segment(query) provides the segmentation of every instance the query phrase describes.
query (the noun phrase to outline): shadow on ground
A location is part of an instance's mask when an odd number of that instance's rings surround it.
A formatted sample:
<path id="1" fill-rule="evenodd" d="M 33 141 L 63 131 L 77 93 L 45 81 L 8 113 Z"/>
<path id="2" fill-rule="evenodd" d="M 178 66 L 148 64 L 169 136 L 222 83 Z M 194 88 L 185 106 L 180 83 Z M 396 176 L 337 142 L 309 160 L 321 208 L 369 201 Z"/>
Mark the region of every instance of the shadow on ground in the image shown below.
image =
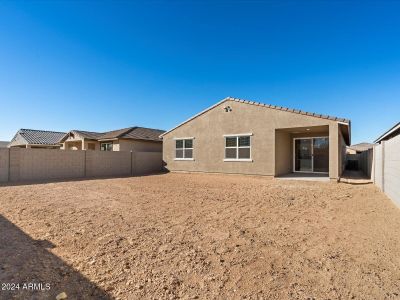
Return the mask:
<path id="1" fill-rule="evenodd" d="M 25 233 L 3 216 L 0 216 L 0 299 L 55 299 L 58 294 L 65 292 L 69 299 L 113 299 L 112 297 L 62 260 L 47 250 L 55 247 L 52 243 L 46 240 L 35 240 Z M 14 284 L 19 284 L 19 290 Z"/>

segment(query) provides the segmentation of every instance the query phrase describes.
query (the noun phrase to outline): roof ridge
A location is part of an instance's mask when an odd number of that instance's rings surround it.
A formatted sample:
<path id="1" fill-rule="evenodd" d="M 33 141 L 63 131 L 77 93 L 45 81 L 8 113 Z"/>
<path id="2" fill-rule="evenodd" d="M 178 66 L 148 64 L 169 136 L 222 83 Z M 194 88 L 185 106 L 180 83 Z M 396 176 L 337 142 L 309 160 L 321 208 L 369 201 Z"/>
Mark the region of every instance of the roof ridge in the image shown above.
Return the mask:
<path id="1" fill-rule="evenodd" d="M 137 126 L 133 126 L 133 127 L 126 128 L 120 129 L 118 130 L 123 130 L 125 131 L 121 132 L 118 136 L 117 134 L 117 138 L 118 138 L 133 131 L 133 130 L 137 128 Z M 127 129 L 125 130 L 123 129 Z M 118 131 L 117 129 L 116 131 Z"/>
<path id="2" fill-rule="evenodd" d="M 242 103 L 266 107 L 279 110 L 286 111 L 294 113 L 306 115 L 320 118 L 325 119 L 336 121 L 346 122 L 347 123 L 351 121 L 348 119 L 334 116 L 318 114 L 316 113 L 308 112 L 297 109 L 293 109 L 285 107 L 277 106 L 254 101 L 237 98 L 232 97 L 228 97 L 223 100 L 229 100 Z"/>
<path id="3" fill-rule="evenodd" d="M 135 126 L 136 128 L 140 128 L 149 129 L 156 130 L 165 131 L 163 129 L 153 128 L 141 126 Z"/>
<path id="4" fill-rule="evenodd" d="M 99 132 L 91 131 L 82 130 L 72 129 L 74 130 L 70 130 L 70 132 L 73 131 L 77 132 L 81 132 L 94 133 L 103 134 L 103 132 Z"/>
<path id="5" fill-rule="evenodd" d="M 20 132 L 24 130 L 27 131 L 43 132 L 59 133 L 65 134 L 66 132 L 55 131 L 49 130 L 32 129 L 30 129 L 26 128 L 22 128 L 17 131 Z"/>

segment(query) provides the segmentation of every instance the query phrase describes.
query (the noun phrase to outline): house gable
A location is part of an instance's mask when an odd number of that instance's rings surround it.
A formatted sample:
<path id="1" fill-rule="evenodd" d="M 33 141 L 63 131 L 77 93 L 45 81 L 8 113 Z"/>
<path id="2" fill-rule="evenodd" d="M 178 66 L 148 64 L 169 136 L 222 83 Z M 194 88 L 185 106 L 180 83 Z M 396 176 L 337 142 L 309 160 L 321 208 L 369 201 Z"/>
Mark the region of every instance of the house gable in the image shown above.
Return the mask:
<path id="1" fill-rule="evenodd" d="M 294 109 L 266 104 L 260 103 L 258 102 L 229 97 L 227 97 L 219 102 L 197 114 L 173 128 L 160 135 L 160 138 L 164 136 L 187 123 L 201 116 L 214 109 L 223 105 L 230 106 L 227 104 L 232 102 L 241 103 L 257 106 L 261 108 L 286 112 L 288 113 L 306 116 L 316 118 L 329 120 L 347 124 L 350 125 L 350 120 L 344 118 L 340 118 L 332 116 L 313 113 L 303 111 Z"/>

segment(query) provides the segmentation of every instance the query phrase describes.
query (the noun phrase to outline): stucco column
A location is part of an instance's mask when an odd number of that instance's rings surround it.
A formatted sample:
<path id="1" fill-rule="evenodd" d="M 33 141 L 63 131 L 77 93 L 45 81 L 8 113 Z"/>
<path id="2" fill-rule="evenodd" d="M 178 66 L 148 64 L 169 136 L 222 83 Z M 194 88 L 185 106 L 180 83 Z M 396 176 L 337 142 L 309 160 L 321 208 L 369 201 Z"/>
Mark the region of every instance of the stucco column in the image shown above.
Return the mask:
<path id="1" fill-rule="evenodd" d="M 338 167 L 339 159 L 339 146 L 338 123 L 334 123 L 329 125 L 329 175 L 330 179 L 338 179 L 338 175 L 339 165 Z"/>

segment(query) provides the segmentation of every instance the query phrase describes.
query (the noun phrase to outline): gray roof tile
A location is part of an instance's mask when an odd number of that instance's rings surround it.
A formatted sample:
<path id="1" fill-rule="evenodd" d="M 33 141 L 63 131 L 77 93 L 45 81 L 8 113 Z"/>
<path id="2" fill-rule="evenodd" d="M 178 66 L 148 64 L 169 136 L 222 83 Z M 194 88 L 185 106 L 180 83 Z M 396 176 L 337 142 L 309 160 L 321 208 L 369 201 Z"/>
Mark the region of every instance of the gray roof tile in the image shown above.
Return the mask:
<path id="1" fill-rule="evenodd" d="M 154 129 L 135 126 L 136 127 L 131 127 L 127 128 L 110 131 L 101 133 L 97 132 L 90 132 L 86 131 L 76 130 L 71 131 L 72 133 L 76 133 L 85 138 L 95 140 L 107 140 L 120 138 L 127 139 L 134 139 L 156 141 L 162 141 L 159 137 L 161 134 L 165 132 L 164 130 Z"/>
<path id="2" fill-rule="evenodd" d="M 42 130 L 24 129 L 20 129 L 16 134 L 13 139 L 12 141 L 16 141 L 15 140 L 19 134 L 28 144 L 39 145 L 54 145 L 58 144 L 61 139 L 66 133 L 62 132 L 46 131 Z"/>

